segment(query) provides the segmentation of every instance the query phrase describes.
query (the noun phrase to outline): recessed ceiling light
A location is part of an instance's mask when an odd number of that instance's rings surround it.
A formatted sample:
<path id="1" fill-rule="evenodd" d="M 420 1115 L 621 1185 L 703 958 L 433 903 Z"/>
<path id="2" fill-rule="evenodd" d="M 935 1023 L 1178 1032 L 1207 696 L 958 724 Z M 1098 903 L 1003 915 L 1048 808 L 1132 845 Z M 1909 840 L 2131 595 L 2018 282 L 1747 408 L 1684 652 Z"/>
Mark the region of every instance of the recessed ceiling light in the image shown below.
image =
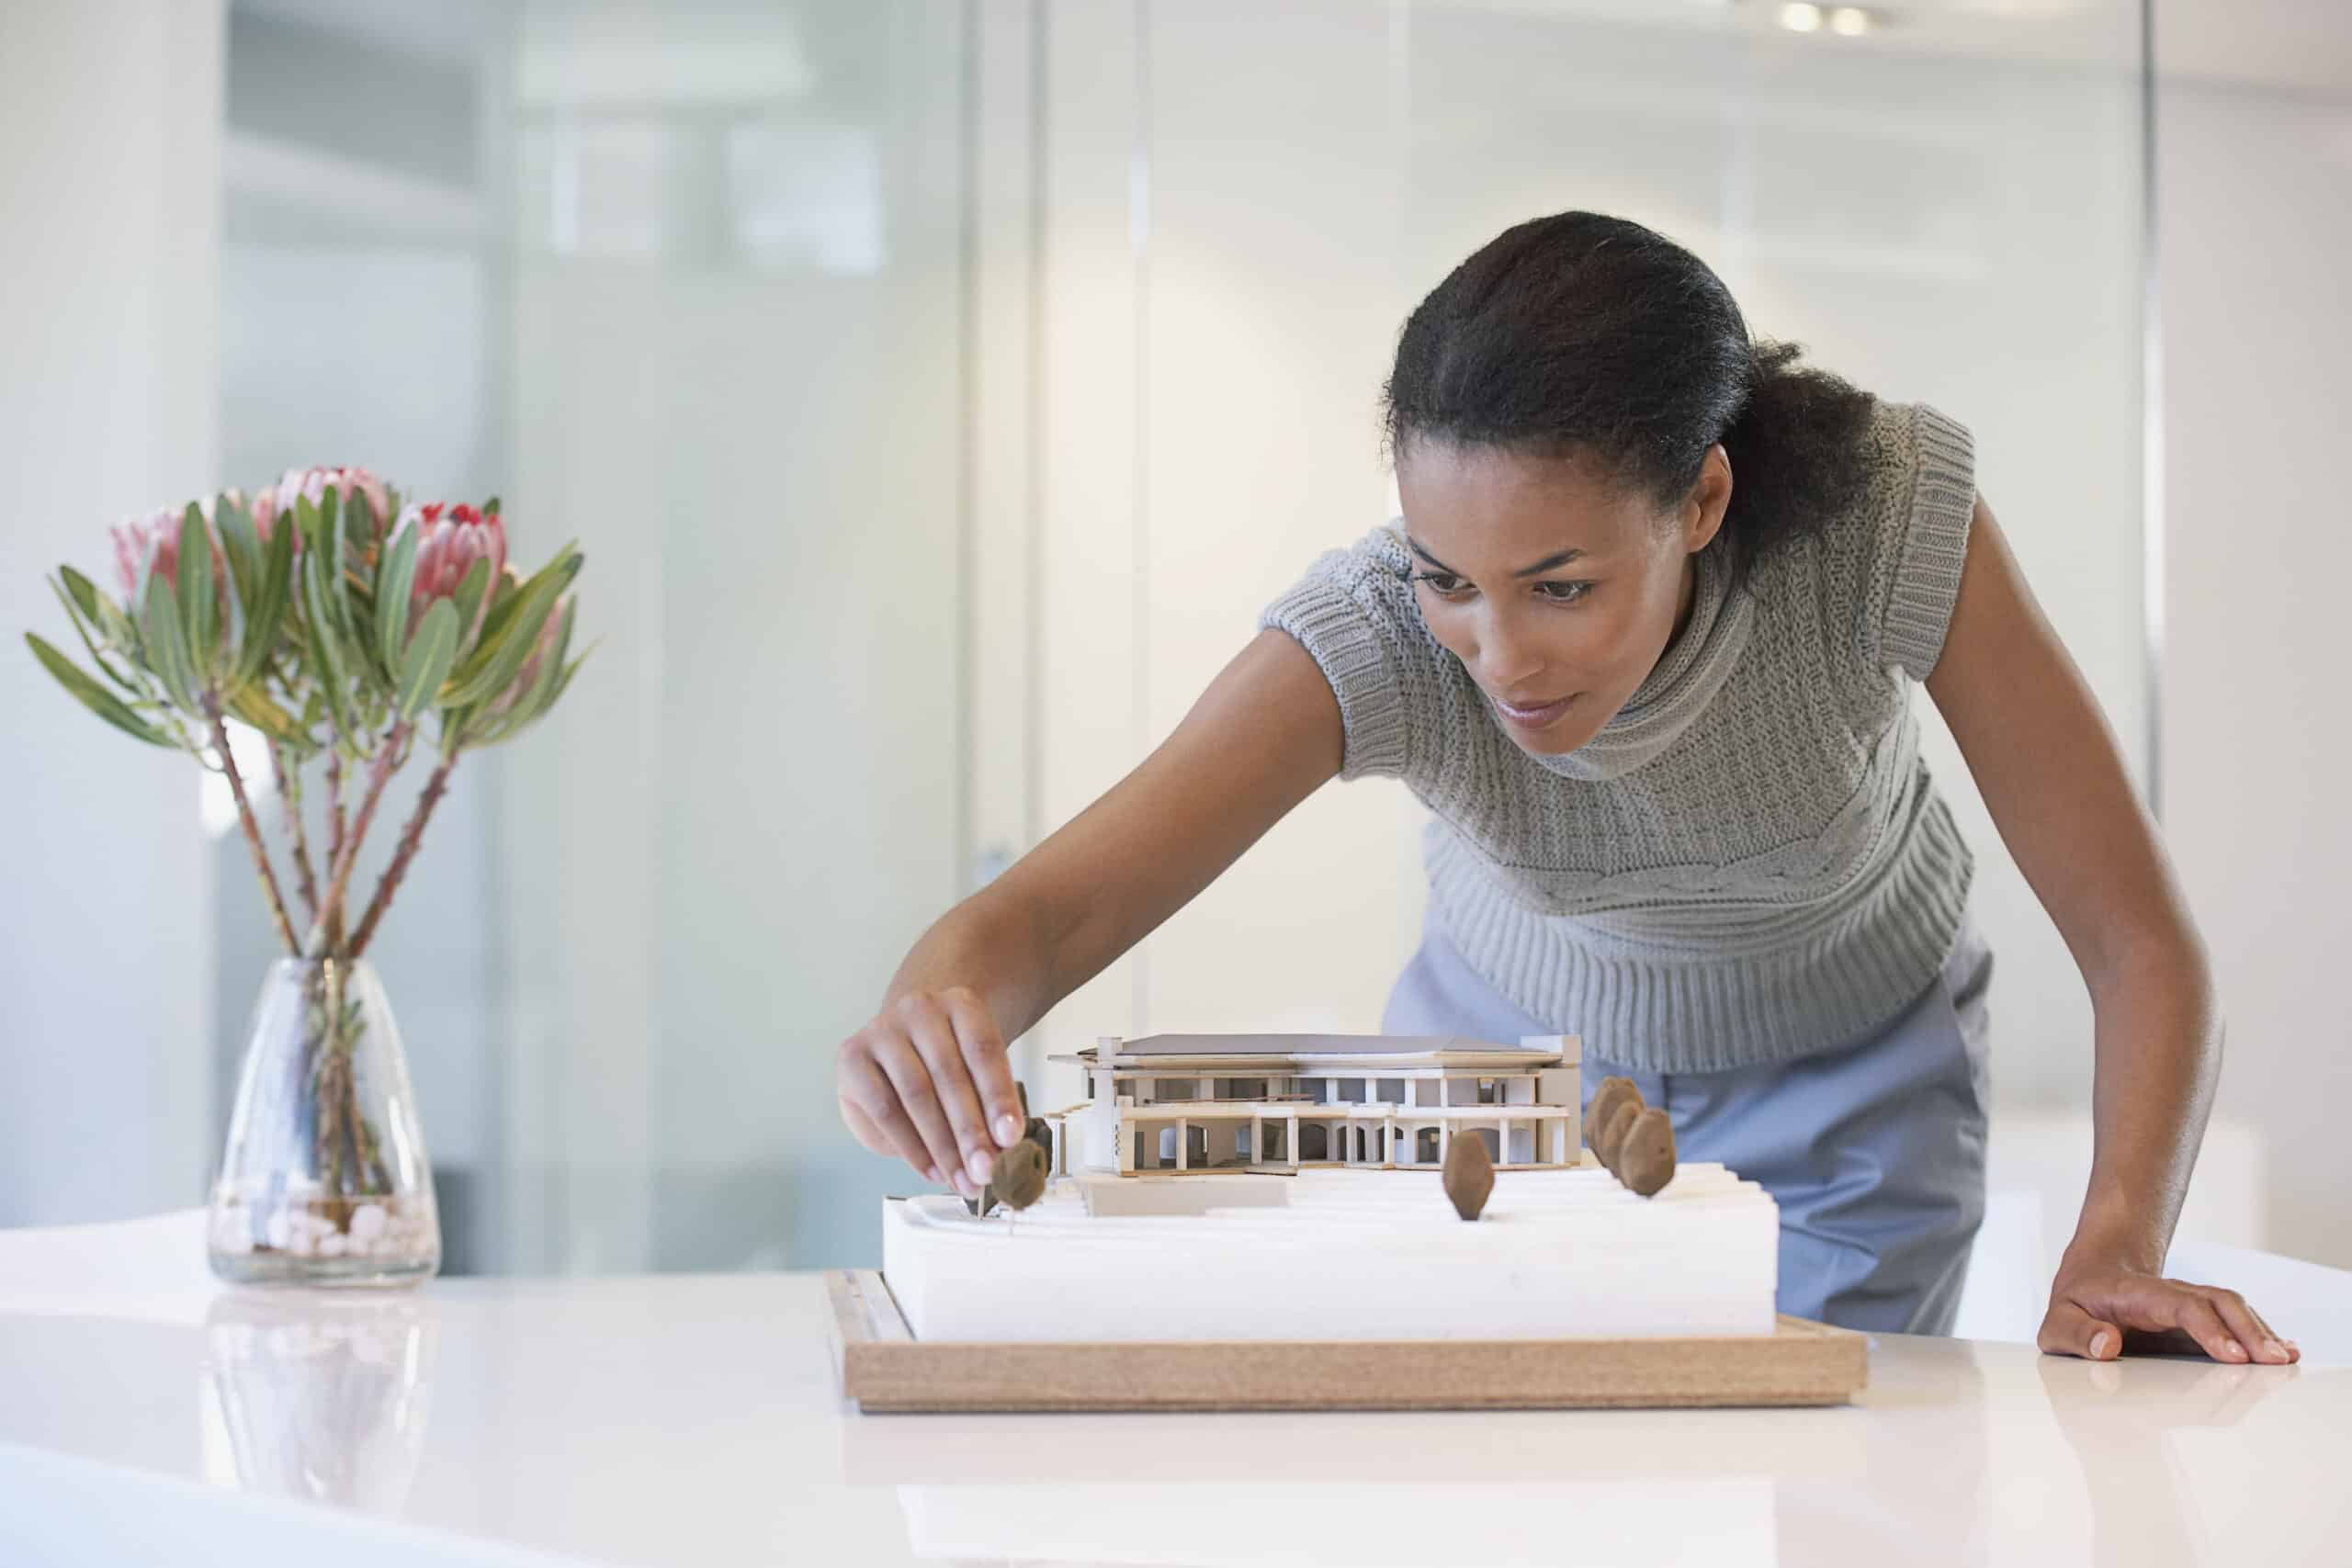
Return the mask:
<path id="1" fill-rule="evenodd" d="M 1821 7 L 1817 5 L 1798 0 L 1781 6 L 1778 16 L 1780 25 L 1786 29 L 1800 32 L 1815 32 L 1823 26 L 1824 17 Z"/>
<path id="2" fill-rule="evenodd" d="M 1845 36 L 1860 36 L 1871 30 L 1875 24 L 1875 17 L 1867 10 L 1857 6 L 1842 6 L 1830 10 L 1827 22 L 1833 32 Z"/>

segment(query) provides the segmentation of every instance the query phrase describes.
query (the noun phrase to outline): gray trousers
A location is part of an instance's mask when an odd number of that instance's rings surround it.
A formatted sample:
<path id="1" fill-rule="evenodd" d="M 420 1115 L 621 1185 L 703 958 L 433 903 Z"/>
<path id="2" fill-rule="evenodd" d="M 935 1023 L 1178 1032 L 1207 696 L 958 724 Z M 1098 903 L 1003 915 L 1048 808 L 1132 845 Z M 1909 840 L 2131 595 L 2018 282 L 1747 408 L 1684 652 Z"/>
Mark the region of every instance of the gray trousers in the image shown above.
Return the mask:
<path id="1" fill-rule="evenodd" d="M 1632 1077 L 1646 1102 L 1668 1111 L 1681 1159 L 1719 1162 L 1769 1190 L 1780 1207 L 1779 1311 L 1853 1329 L 1944 1334 L 1953 1324 L 1971 1247 L 1984 1213 L 1988 1091 L 1986 999 L 1994 956 L 1969 919 L 1939 977 L 1904 1012 L 1865 1041 L 1774 1065 L 1702 1074 L 1644 1074 L 1585 1055 L 1580 1073 L 1585 1098 L 1610 1074 Z M 1383 1020 L 1386 1032 L 1464 1035 L 1503 1042 L 1553 1031 L 1494 991 L 1434 927 L 1396 985 Z"/>

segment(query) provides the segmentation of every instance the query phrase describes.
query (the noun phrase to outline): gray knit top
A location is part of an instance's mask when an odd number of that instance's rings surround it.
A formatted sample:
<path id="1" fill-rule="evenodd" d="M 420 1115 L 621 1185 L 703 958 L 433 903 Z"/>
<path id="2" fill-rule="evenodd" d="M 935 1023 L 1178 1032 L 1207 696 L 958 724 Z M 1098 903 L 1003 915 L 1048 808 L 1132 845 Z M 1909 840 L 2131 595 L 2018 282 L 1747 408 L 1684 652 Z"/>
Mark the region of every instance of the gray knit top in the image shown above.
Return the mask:
<path id="1" fill-rule="evenodd" d="M 1341 778 L 1399 777 L 1435 814 L 1423 834 L 1431 923 L 1501 995 L 1604 1060 L 1647 1071 L 1698 1072 L 1780 1061 L 1858 1043 L 1899 1014 L 1927 988 L 1953 948 L 1974 863 L 1921 758 L 1910 689 L 1936 666 L 1956 596 L 1973 503 L 1973 444 L 1967 429 L 1928 407 L 1879 402 L 1872 416 L 1873 474 L 1857 505 L 1758 559 L 1745 590 L 1731 593 L 1719 540 L 1698 554 L 1690 618 L 1630 700 L 1583 749 L 1540 759 L 1517 747 L 1458 660 L 1434 639 L 1403 576 L 1410 558 L 1395 525 L 1324 557 L 1260 618 L 1302 643 L 1337 694 L 1346 734 Z"/>

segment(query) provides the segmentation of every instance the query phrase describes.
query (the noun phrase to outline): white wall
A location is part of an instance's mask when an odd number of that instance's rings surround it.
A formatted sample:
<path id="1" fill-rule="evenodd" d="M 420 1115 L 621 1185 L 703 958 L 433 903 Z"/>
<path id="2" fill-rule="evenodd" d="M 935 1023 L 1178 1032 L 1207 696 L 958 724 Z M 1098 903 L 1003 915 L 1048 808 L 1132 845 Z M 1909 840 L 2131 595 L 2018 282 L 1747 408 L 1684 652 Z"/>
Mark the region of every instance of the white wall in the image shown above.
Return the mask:
<path id="1" fill-rule="evenodd" d="M 2161 684 L 2166 835 L 2218 968 L 2230 1033 L 2217 1111 L 2256 1125 L 2268 1153 L 2268 1213 L 2261 1246 L 2352 1267 L 2351 1013 L 2334 988 L 2352 931 L 2352 819 L 2344 792 L 2352 764 L 2342 632 L 2352 558 L 2341 453 L 2352 408 L 2352 319 L 2342 258 L 2352 252 L 2352 83 L 2338 75 L 2335 96 L 2272 86 L 2169 81 L 2160 99 L 2158 219 L 2165 355 L 2166 596 Z"/>
<path id="2" fill-rule="evenodd" d="M 222 9 L 220 0 L 92 0 L 92 4 L 9 6 L 0 61 L 0 231 L 8 237 L 8 284 L 0 294 L 0 725 L 8 761 L 0 771 L 0 1224 L 107 1219 L 200 1201 L 219 1149 L 211 1143 L 210 886 L 194 763 L 120 737 L 78 708 L 26 654 L 22 629 L 75 649 L 73 633 L 41 578 L 63 560 L 111 584 L 107 525 L 214 486 Z"/>

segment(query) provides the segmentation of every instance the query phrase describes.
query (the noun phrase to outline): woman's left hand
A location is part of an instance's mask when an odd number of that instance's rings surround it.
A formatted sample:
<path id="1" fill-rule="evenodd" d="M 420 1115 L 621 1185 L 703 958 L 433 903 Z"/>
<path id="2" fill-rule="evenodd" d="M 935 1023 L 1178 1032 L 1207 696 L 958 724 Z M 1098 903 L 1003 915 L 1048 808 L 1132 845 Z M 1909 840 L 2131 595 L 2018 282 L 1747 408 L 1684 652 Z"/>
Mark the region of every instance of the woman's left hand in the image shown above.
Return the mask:
<path id="1" fill-rule="evenodd" d="M 2285 1364 L 2300 1359 L 2299 1348 L 2274 1332 L 2237 1292 L 2223 1288 L 2187 1283 L 2118 1263 L 2070 1258 L 2061 1265 L 2037 1342 L 2041 1351 L 2109 1360 L 2127 1351 L 2198 1353 L 2226 1363 Z"/>

